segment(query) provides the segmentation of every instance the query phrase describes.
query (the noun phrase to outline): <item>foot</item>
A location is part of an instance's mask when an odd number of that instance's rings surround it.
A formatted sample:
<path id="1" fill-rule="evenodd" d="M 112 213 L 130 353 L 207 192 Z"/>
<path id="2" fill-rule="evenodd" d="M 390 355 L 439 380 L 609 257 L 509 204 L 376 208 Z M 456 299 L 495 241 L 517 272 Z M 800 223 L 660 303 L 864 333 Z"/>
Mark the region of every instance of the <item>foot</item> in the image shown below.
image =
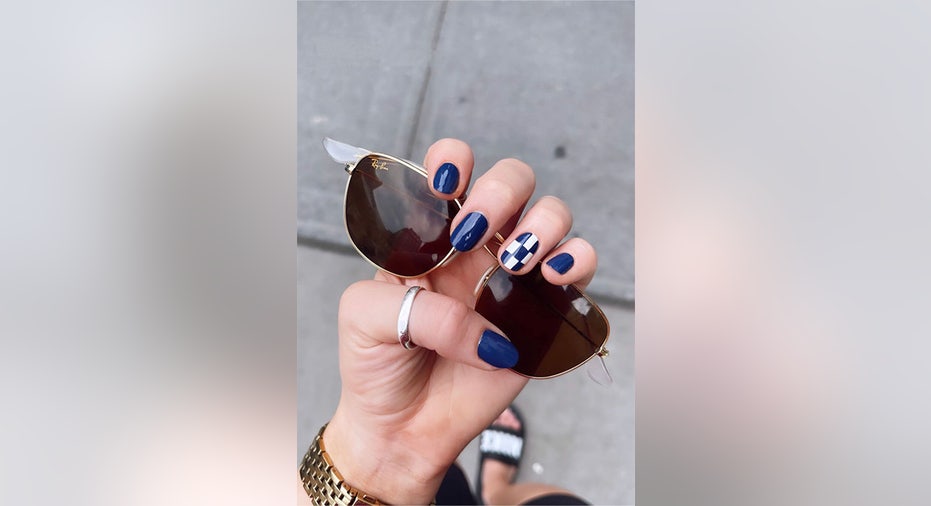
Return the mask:
<path id="1" fill-rule="evenodd" d="M 482 488 L 482 499 L 485 504 L 494 504 L 489 498 L 496 496 L 502 489 L 512 484 L 518 471 L 517 466 L 504 463 L 494 459 L 486 458 L 481 472 Z M 502 426 L 518 431 L 522 428 L 521 423 L 509 407 L 501 413 L 493 423 L 493 425 Z"/>

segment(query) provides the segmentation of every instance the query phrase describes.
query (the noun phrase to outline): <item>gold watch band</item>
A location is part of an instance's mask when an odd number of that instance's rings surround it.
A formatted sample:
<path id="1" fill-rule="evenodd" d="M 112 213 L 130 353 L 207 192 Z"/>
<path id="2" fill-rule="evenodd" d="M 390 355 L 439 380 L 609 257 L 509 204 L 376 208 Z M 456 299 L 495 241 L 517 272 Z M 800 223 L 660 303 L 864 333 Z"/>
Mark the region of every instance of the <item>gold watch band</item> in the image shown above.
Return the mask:
<path id="1" fill-rule="evenodd" d="M 305 491 L 315 504 L 327 506 L 344 506 L 367 505 L 378 506 L 387 504 L 347 484 L 327 453 L 323 439 L 323 435 L 327 425 L 325 424 L 320 430 L 302 460 L 300 471 L 300 475 Z"/>

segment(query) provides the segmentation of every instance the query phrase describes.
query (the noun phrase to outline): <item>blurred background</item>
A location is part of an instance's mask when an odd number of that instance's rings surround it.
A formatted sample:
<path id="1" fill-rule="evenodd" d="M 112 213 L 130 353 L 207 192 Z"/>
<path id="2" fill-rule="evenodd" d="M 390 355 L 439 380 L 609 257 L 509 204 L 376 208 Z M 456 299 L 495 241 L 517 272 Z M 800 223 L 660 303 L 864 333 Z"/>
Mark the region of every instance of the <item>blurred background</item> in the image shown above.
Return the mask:
<path id="1" fill-rule="evenodd" d="M 612 326 L 607 363 L 615 381 L 611 386 L 598 386 L 581 370 L 557 379 L 531 382 L 516 401 L 527 417 L 528 441 L 519 479 L 547 482 L 568 488 L 598 504 L 632 504 L 634 500 L 634 387 L 633 383 L 634 213 L 633 117 L 634 109 L 634 3 L 624 2 L 299 2 L 297 10 L 297 164 L 298 458 L 335 409 L 339 395 L 336 318 L 339 297 L 346 285 L 372 276 L 372 269 L 350 246 L 343 226 L 342 203 L 346 174 L 326 156 L 320 141 L 325 136 L 420 162 L 433 141 L 447 136 L 461 139 L 472 145 L 476 161 L 474 180 L 502 157 L 519 157 L 536 169 L 537 187 L 533 200 L 545 195 L 559 196 L 573 209 L 575 222 L 571 235 L 584 237 L 596 247 L 600 260 L 599 271 L 588 291 L 607 313 Z M 477 444 L 471 443 L 459 460 L 469 475 L 477 470 Z"/>

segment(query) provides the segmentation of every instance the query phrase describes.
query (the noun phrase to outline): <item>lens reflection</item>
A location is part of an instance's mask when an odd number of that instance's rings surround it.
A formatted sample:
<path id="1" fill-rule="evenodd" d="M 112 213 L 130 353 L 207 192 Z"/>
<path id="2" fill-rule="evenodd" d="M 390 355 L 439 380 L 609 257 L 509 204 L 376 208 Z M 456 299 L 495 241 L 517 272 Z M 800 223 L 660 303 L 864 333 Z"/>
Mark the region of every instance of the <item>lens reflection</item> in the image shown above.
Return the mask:
<path id="1" fill-rule="evenodd" d="M 520 358 L 514 370 L 531 377 L 547 377 L 562 373 L 580 364 L 594 355 L 607 338 L 608 332 L 607 322 L 600 311 L 594 310 L 592 305 L 579 290 L 571 286 L 562 287 L 550 284 L 543 278 L 539 263 L 531 272 L 522 276 L 514 276 L 501 269 L 495 271 L 480 294 L 476 304 L 476 310 L 505 333 L 518 350 Z"/>
<path id="2" fill-rule="evenodd" d="M 458 208 L 454 202 L 437 199 L 431 194 L 425 176 L 400 163 L 373 154 L 362 159 L 352 171 L 346 195 L 346 222 L 350 239 L 364 256 L 383 269 L 402 276 L 418 276 L 438 265 L 452 249 L 449 239 L 450 224 Z"/>

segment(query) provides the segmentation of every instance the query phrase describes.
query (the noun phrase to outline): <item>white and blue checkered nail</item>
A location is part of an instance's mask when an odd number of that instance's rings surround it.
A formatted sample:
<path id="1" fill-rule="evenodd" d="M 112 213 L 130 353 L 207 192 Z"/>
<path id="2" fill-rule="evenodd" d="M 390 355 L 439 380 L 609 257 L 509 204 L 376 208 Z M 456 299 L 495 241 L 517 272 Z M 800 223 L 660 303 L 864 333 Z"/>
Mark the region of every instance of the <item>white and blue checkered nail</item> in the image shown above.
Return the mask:
<path id="1" fill-rule="evenodd" d="M 518 271 L 529 262 L 539 247 L 539 241 L 536 235 L 529 232 L 525 232 L 517 237 L 505 250 L 501 257 L 502 264 L 507 268 L 513 271 Z"/>

